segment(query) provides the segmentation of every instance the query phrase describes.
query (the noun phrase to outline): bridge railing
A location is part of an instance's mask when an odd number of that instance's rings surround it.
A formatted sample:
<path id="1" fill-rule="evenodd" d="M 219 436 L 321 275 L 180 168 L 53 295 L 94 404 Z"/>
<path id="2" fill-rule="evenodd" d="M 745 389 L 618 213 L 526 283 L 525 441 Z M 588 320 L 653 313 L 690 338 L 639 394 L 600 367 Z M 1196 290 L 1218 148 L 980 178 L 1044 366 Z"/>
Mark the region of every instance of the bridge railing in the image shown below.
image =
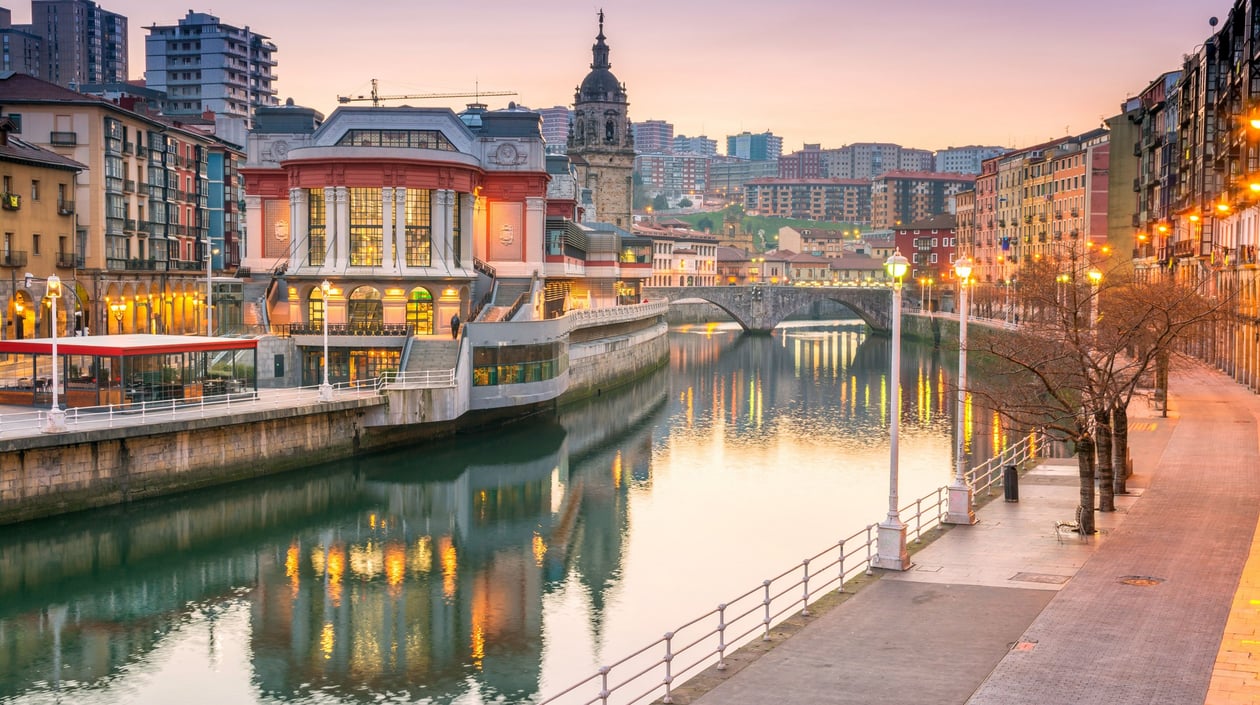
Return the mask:
<path id="1" fill-rule="evenodd" d="M 878 523 L 872 523 L 681 625 L 635 651 L 541 701 L 538 705 L 629 705 L 658 699 L 670 704 L 677 686 L 710 666 L 725 671 L 727 655 L 754 639 L 772 641 L 774 627 L 793 615 L 809 616 L 811 604 L 830 591 L 844 592 L 844 583 L 862 572 L 872 574 Z M 1043 432 L 1037 430 L 1002 451 L 999 455 L 972 469 L 967 475 L 980 484 L 974 491 L 988 491 L 1000 481 L 1001 474 L 994 475 L 993 469 L 1046 456 L 1050 446 Z M 947 508 L 948 487 L 943 486 L 901 508 L 899 514 L 907 528 L 907 539 L 918 543 L 925 532 L 942 524 Z"/>

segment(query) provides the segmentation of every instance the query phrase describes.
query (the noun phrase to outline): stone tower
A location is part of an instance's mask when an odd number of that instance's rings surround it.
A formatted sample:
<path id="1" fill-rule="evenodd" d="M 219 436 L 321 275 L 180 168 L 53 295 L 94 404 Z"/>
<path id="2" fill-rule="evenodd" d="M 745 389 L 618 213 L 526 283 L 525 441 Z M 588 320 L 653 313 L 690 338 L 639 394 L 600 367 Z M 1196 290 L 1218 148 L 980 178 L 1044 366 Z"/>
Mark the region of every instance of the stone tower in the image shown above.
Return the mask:
<path id="1" fill-rule="evenodd" d="M 593 49 L 593 60 L 590 71 L 575 92 L 574 117 L 568 140 L 568 154 L 573 157 L 581 185 L 592 189 L 595 208 L 594 219 L 630 230 L 632 223 L 631 218 L 635 153 L 625 88 L 610 71 L 609 50 L 603 30 L 604 17 L 602 9 L 599 13 L 599 31 Z"/>

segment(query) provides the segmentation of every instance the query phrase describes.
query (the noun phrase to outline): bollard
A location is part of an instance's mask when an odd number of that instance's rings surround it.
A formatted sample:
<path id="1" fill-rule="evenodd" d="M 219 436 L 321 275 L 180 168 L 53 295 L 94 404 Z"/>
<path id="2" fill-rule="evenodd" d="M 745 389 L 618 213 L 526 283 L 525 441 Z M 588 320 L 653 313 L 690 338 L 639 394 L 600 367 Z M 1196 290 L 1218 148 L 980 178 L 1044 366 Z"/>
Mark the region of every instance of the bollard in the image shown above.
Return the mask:
<path id="1" fill-rule="evenodd" d="M 1006 502 L 1019 502 L 1018 480 L 1017 467 L 1013 465 L 1004 466 L 1003 475 L 1004 496 Z"/>

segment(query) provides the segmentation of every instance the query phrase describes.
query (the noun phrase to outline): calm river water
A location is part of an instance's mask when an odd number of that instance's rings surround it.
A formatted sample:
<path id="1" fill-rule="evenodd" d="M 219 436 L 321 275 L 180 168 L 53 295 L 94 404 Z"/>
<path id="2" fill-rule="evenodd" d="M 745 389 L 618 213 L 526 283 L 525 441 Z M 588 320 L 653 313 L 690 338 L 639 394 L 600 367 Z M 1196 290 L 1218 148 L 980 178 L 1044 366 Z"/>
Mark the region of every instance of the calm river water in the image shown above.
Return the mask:
<path id="1" fill-rule="evenodd" d="M 47 522 L 0 528 L 0 703 L 192 703 L 529 702 L 554 692 L 884 515 L 888 488 L 888 338 L 869 337 L 857 322 L 787 323 L 770 337 L 743 337 L 733 324 L 675 328 L 670 368 L 625 390 L 490 434 L 462 436 L 453 442 L 309 469 L 270 479 Z M 904 503 L 948 482 L 952 468 L 955 363 L 950 354 L 906 342 L 902 360 L 901 498 Z M 974 457 L 984 458 L 995 436 L 986 418 L 974 419 Z"/>

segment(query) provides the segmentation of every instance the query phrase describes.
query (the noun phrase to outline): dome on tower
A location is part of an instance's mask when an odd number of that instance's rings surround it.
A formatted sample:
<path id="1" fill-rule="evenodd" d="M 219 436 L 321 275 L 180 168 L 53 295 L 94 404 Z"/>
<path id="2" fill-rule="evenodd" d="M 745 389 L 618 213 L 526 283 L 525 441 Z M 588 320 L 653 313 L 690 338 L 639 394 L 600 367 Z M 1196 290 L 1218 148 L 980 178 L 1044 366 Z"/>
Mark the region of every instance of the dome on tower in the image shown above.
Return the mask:
<path id="1" fill-rule="evenodd" d="M 574 99 L 578 102 L 589 101 L 625 102 L 626 94 L 622 85 L 610 70 L 609 51 L 603 30 L 603 14 L 602 9 L 599 14 L 599 30 L 593 50 L 593 60 L 590 73 L 583 80 Z"/>

